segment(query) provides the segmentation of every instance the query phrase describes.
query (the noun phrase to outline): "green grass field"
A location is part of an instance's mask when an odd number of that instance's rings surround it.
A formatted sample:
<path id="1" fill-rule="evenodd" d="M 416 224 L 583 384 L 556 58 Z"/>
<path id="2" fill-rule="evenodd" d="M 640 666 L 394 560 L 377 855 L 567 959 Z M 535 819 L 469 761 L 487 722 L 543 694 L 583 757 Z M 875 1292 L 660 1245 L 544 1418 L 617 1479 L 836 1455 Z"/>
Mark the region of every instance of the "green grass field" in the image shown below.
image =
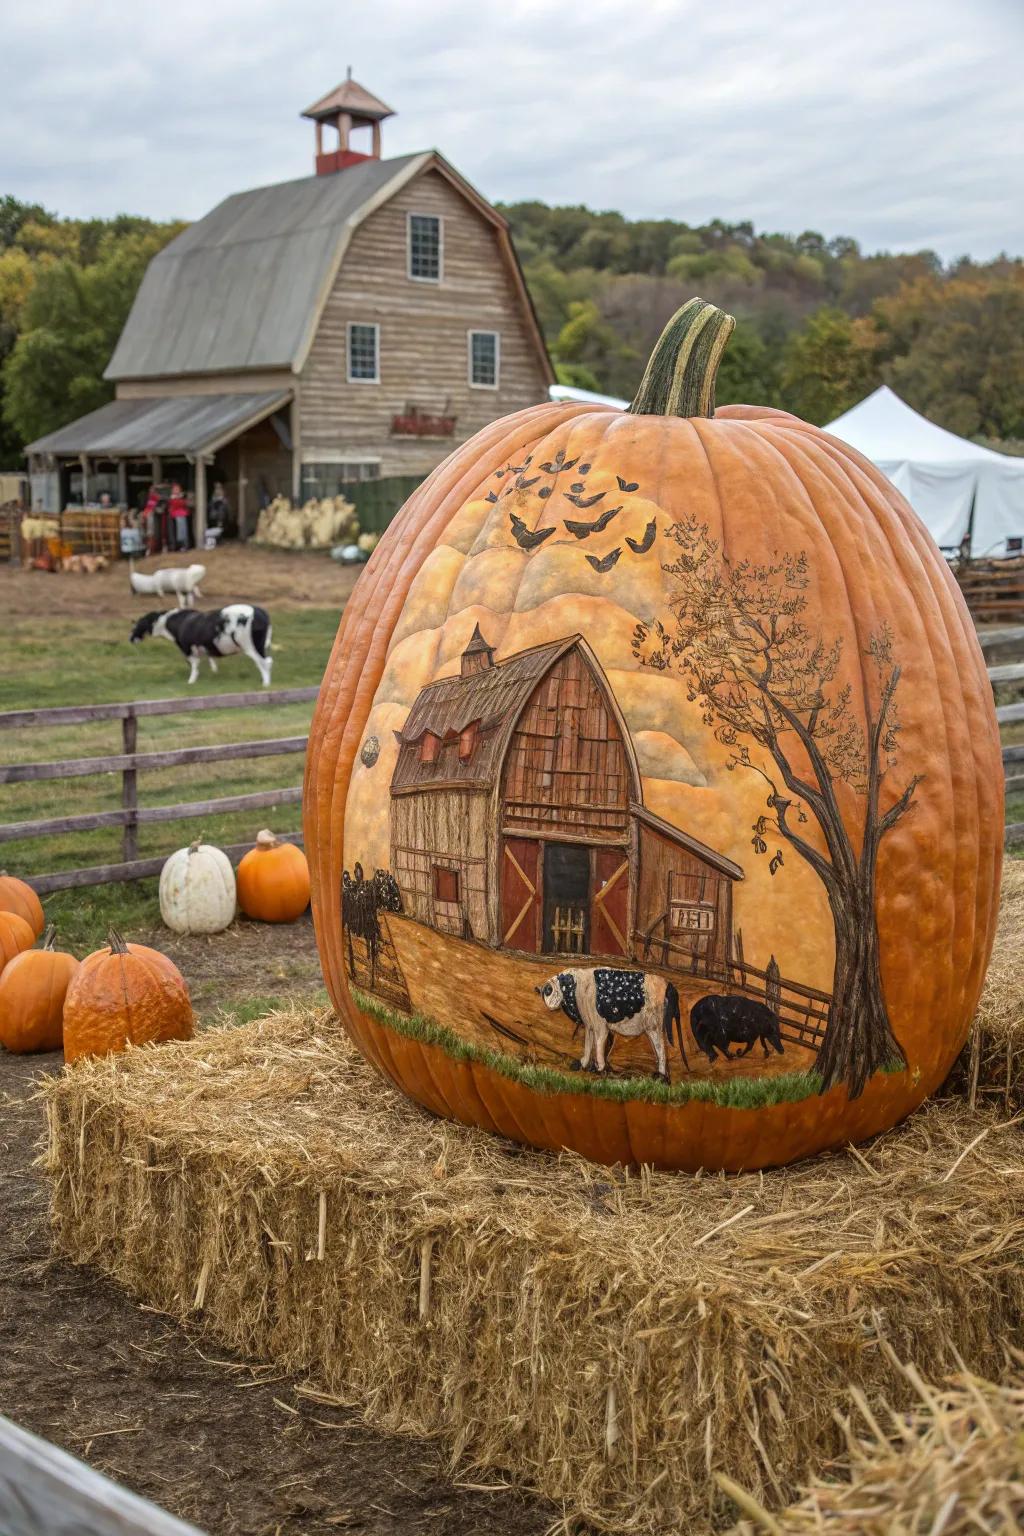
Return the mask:
<path id="1" fill-rule="evenodd" d="M 187 670 L 179 654 L 162 640 L 131 647 L 119 623 L 58 616 L 49 620 L 45 647 L 30 621 L 17 622 L 8 632 L 7 660 L 0 681 L 0 710 L 248 691 L 259 687 L 258 673 L 244 657 L 226 659 L 215 677 L 205 666 L 194 689 L 186 687 Z M 312 703 L 269 708 L 200 712 L 140 719 L 137 750 L 146 751 L 306 734 L 313 709 Z M 301 784 L 304 758 L 298 754 L 270 758 L 183 766 L 139 774 L 139 805 L 154 806 Z M 284 608 L 274 615 L 274 689 L 319 684 L 338 625 L 338 609 Z M 122 798 L 119 772 L 80 778 L 4 785 L 0 793 L 0 821 L 13 822 L 119 808 Z M 142 925 L 158 918 L 154 880 L 54 894 L 46 905 L 69 939 L 105 930 L 110 922 Z M 0 866 L 23 876 L 121 860 L 121 829 L 116 827 L 8 842 L 0 847 Z M 121 725 L 116 719 L 57 728 L 0 730 L 0 763 L 37 762 L 121 752 Z M 199 835 L 219 844 L 247 841 L 265 823 L 285 832 L 298 829 L 299 805 L 139 827 L 139 857 L 167 854 Z"/>

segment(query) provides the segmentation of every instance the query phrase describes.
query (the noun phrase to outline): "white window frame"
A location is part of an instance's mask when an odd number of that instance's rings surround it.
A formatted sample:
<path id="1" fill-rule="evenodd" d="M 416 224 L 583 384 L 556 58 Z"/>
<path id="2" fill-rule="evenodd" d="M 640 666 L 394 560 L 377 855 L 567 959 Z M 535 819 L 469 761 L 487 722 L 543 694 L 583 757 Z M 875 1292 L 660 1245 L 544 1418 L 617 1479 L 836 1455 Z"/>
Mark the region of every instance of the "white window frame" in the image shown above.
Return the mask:
<path id="1" fill-rule="evenodd" d="M 497 330 L 485 329 L 477 327 L 467 330 L 467 378 L 469 386 L 475 389 L 498 390 L 500 386 L 501 358 L 501 332 Z M 473 338 L 478 335 L 493 336 L 495 343 L 495 378 L 493 383 L 484 383 L 473 379 Z"/>
<path id="2" fill-rule="evenodd" d="M 444 273 L 444 219 L 442 215 L 410 209 L 407 213 L 407 276 L 410 281 L 439 285 L 443 281 Z M 412 273 L 412 221 L 413 217 L 435 219 L 438 226 L 438 274 L 436 278 Z"/>
<path id="3" fill-rule="evenodd" d="M 346 376 L 348 384 L 363 385 L 379 385 L 381 380 L 380 323 L 355 320 L 347 322 L 346 331 Z M 374 378 L 354 377 L 352 373 L 352 328 L 356 327 L 373 329 L 375 336 L 375 374 Z"/>

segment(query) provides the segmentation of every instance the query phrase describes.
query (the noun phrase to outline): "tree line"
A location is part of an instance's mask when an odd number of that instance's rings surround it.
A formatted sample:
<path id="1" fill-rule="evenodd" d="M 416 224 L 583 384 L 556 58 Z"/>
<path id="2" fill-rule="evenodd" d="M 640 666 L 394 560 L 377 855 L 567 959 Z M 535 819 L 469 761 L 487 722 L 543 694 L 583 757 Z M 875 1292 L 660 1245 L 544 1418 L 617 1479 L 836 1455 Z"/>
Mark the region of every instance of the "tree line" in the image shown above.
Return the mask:
<path id="1" fill-rule="evenodd" d="M 673 220 L 628 220 L 618 213 L 524 202 L 504 206 L 545 336 L 562 382 L 631 399 L 661 328 L 678 307 L 695 293 L 733 313 L 739 322 L 719 372 L 718 402 L 776 405 L 822 426 L 884 382 L 936 423 L 967 437 L 1009 446 L 1024 441 L 1024 261 L 1004 255 L 986 263 L 964 257 L 945 265 L 934 252 L 863 253 L 855 240 L 807 231 L 797 236 L 757 232 L 750 222 L 691 225 Z"/>
<path id="2" fill-rule="evenodd" d="M 691 225 L 675 220 L 628 220 L 618 213 L 526 202 L 504 206 L 544 334 L 562 382 L 631 399 L 662 326 L 684 300 L 698 294 L 735 314 L 738 324 L 719 373 L 718 401 L 776 405 L 822 425 L 886 382 L 915 408 L 954 432 L 999 446 L 1024 448 L 1024 260 L 1003 256 L 984 263 L 964 257 L 945 266 L 934 252 L 864 253 L 850 237 L 827 238 L 811 230 L 797 236 L 757 232 L 750 222 Z M 18 465 L 23 444 L 112 399 L 113 389 L 102 376 L 149 260 L 185 225 L 122 215 L 109 220 L 64 220 L 44 207 L 0 197 L 0 468 Z"/>

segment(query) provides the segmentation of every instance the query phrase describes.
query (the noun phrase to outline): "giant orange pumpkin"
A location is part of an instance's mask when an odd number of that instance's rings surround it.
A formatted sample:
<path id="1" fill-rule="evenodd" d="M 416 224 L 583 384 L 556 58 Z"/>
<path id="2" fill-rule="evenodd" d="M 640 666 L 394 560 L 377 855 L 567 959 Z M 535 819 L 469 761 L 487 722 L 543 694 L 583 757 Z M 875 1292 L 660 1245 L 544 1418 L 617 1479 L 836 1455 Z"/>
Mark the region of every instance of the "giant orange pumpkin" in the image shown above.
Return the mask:
<path id="1" fill-rule="evenodd" d="M 0 912 L 14 912 L 28 923 L 37 939 L 44 933 L 45 921 L 42 905 L 36 892 L 25 882 L 8 874 L 5 870 L 0 872 Z"/>
<path id="2" fill-rule="evenodd" d="M 361 1050 L 405 1091 L 434 1111 L 548 1148 L 570 1147 L 600 1161 L 733 1169 L 775 1165 L 888 1128 L 938 1087 L 965 1040 L 994 933 L 1002 847 L 1002 773 L 990 688 L 971 620 L 937 547 L 895 488 L 853 449 L 785 412 L 741 406 L 714 410 L 714 373 L 734 322 L 696 299 L 667 325 L 629 412 L 588 404 L 544 404 L 493 424 L 456 452 L 414 494 L 380 543 L 347 606 L 320 694 L 307 756 L 305 827 L 318 946 L 332 999 Z"/>
<path id="3" fill-rule="evenodd" d="M 15 956 L 0 973 L 0 1045 L 13 1052 L 47 1051 L 60 1049 L 63 1037 L 62 1017 L 66 992 L 79 963 L 72 955 L 55 949 L 56 931 L 51 925 L 42 948 L 27 949 Z"/>
<path id="4" fill-rule="evenodd" d="M 108 946 L 86 957 L 69 984 L 64 1004 L 63 1023 L 65 1061 L 70 1063 L 80 1057 L 124 1050 L 126 1046 L 193 1037 L 193 1014 L 187 986 L 179 971 L 167 957 L 150 947 L 127 942 L 112 929 Z"/>

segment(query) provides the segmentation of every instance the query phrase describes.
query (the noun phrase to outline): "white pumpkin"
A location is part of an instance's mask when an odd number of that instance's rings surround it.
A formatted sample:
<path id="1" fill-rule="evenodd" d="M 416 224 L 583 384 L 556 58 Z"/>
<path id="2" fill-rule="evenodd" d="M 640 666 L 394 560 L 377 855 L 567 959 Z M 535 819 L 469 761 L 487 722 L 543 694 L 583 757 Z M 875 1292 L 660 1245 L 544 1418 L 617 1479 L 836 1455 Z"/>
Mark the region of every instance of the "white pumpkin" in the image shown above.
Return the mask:
<path id="1" fill-rule="evenodd" d="M 229 926 L 236 913 L 236 884 L 234 871 L 228 858 L 222 850 L 197 840 L 187 847 L 178 850 L 167 859 L 160 874 L 159 901 L 162 919 L 167 926 L 177 933 L 207 934 L 220 932 Z"/>

